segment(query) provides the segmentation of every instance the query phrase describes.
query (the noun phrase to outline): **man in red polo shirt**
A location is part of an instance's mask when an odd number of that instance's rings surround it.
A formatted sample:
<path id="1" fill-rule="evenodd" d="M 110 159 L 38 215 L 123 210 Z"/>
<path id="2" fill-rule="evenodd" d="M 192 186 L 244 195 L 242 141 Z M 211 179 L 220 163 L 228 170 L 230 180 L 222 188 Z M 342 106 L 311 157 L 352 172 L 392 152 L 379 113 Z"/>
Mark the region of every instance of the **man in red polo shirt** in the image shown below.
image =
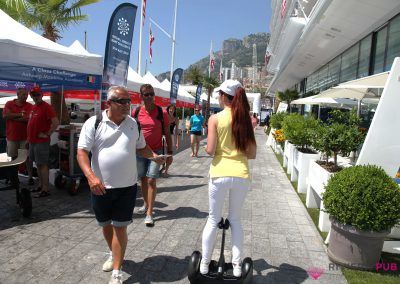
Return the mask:
<path id="1" fill-rule="evenodd" d="M 143 84 L 140 89 L 141 99 L 143 103 L 139 110 L 133 110 L 132 115 L 139 123 L 147 145 L 157 154 L 162 154 L 163 147 L 162 140 L 162 136 L 165 134 L 167 146 L 167 154 L 173 154 L 171 135 L 169 129 L 169 121 L 167 112 L 155 105 L 155 93 L 153 87 L 149 84 Z M 156 181 L 160 174 L 160 165 L 154 161 L 137 155 L 137 166 L 138 176 L 141 180 L 141 189 L 144 201 L 144 206 L 138 210 L 138 213 L 146 214 L 145 222 L 146 226 L 154 226 L 153 213 L 153 208 L 157 190 Z"/>
<path id="2" fill-rule="evenodd" d="M 35 87 L 29 92 L 35 104 L 32 108 L 32 111 L 28 122 L 27 135 L 29 146 L 29 156 L 36 164 L 38 168 L 38 173 L 40 185 L 38 189 L 39 193 L 36 197 L 45 197 L 49 195 L 49 169 L 48 165 L 49 161 L 49 150 L 50 136 L 60 124 L 53 108 L 47 103 L 42 100 L 43 94 L 39 87 Z"/>
<path id="3" fill-rule="evenodd" d="M 32 105 L 26 102 L 28 94 L 27 90 L 24 88 L 18 88 L 17 93 L 17 99 L 12 100 L 7 102 L 4 107 L 3 113 L 3 117 L 6 121 L 7 156 L 12 157 L 14 160 L 18 155 L 18 149 L 27 149 L 27 124 L 29 116 L 31 111 Z M 29 177 L 28 183 L 33 186 L 32 171 L 32 162 L 29 160 L 26 161 L 27 169 Z"/>

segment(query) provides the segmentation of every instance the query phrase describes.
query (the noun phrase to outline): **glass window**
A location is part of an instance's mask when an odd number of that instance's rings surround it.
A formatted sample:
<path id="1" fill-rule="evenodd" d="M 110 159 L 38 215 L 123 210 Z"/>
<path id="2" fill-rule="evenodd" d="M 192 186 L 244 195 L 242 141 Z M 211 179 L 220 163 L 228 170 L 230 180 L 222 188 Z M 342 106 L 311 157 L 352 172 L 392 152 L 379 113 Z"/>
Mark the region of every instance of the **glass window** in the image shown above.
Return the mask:
<path id="1" fill-rule="evenodd" d="M 341 56 L 339 54 L 339 56 L 332 60 L 329 64 L 328 71 L 327 84 L 327 88 L 329 88 L 338 84 L 339 83 L 340 67 L 341 60 Z"/>
<path id="2" fill-rule="evenodd" d="M 327 89 L 327 85 L 328 79 L 327 81 L 328 73 L 328 64 L 327 64 L 319 70 L 318 82 L 318 86 L 321 92 L 322 91 Z"/>
<path id="3" fill-rule="evenodd" d="M 388 47 L 387 56 L 385 67 L 385 71 L 386 71 L 390 70 L 393 63 L 393 61 L 396 56 L 400 56 L 400 16 L 398 16 L 390 22 L 389 31 Z"/>
<path id="4" fill-rule="evenodd" d="M 359 44 L 357 43 L 342 54 L 341 71 L 340 78 L 340 82 L 344 82 L 355 79 L 357 75 L 358 56 L 359 50 Z"/>
<path id="5" fill-rule="evenodd" d="M 369 35 L 369 36 L 363 39 L 360 44 L 360 52 L 359 61 L 358 74 L 358 78 L 364 77 L 369 75 L 369 71 L 370 57 L 371 49 L 372 35 Z"/>
<path id="6" fill-rule="evenodd" d="M 374 74 L 380 73 L 383 72 L 384 68 L 384 58 L 386 46 L 387 31 L 387 27 L 386 27 L 382 29 L 377 33 L 376 42 L 375 56 L 374 63 Z"/>

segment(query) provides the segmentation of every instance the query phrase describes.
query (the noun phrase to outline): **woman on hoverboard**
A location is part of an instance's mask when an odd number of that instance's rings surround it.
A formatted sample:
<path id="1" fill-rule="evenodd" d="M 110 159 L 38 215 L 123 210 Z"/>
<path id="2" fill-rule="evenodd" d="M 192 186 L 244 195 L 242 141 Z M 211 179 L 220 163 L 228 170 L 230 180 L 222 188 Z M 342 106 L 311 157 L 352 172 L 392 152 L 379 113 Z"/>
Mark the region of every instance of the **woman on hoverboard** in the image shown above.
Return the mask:
<path id="1" fill-rule="evenodd" d="M 248 163 L 248 159 L 255 159 L 256 155 L 256 142 L 250 116 L 249 115 L 250 108 L 245 91 L 239 81 L 229 79 L 223 82 L 219 88 L 219 102 L 224 111 L 211 116 L 208 122 L 208 134 L 206 150 L 207 153 L 214 156 L 210 169 L 209 192 L 209 216 L 202 235 L 202 259 L 200 265 L 200 274 L 207 274 L 209 271 L 209 265 L 216 240 L 217 226 L 221 219 L 224 200 L 225 195 L 229 192 L 229 210 L 228 217 L 231 227 L 231 232 L 233 276 L 240 277 L 242 272 L 241 263 L 241 255 L 243 244 L 243 231 L 241 223 L 241 213 L 243 204 L 247 193 L 250 187 L 250 176 Z"/>

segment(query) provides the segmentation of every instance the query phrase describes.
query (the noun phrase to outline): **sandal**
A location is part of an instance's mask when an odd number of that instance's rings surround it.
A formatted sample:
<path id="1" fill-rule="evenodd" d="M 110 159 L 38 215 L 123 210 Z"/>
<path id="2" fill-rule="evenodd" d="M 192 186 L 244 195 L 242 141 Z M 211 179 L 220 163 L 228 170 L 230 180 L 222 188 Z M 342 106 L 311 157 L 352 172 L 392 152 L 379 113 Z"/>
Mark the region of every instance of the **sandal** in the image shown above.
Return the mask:
<path id="1" fill-rule="evenodd" d="M 41 187 L 37 187 L 39 188 L 33 189 L 32 188 L 31 192 L 41 192 L 42 191 Z"/>
<path id="2" fill-rule="evenodd" d="M 33 197 L 36 198 L 40 198 L 49 196 L 51 194 L 47 191 L 39 191 L 41 192 Z"/>

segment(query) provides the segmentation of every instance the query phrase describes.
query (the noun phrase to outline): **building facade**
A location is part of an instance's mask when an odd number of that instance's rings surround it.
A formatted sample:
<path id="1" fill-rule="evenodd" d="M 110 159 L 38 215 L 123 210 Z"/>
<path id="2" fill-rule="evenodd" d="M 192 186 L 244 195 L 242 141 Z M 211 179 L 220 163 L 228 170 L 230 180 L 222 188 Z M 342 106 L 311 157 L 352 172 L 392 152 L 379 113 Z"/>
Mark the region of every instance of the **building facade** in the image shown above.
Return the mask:
<path id="1" fill-rule="evenodd" d="M 400 55 L 400 0 L 383 0 L 379 1 L 371 0 L 356 1 L 340 0 L 272 0 L 273 15 L 270 24 L 271 37 L 267 51 L 269 58 L 267 69 L 268 73 L 274 75 L 267 92 L 271 94 L 288 89 L 297 89 L 302 97 L 318 93 L 344 82 L 390 70 L 395 57 Z"/>

